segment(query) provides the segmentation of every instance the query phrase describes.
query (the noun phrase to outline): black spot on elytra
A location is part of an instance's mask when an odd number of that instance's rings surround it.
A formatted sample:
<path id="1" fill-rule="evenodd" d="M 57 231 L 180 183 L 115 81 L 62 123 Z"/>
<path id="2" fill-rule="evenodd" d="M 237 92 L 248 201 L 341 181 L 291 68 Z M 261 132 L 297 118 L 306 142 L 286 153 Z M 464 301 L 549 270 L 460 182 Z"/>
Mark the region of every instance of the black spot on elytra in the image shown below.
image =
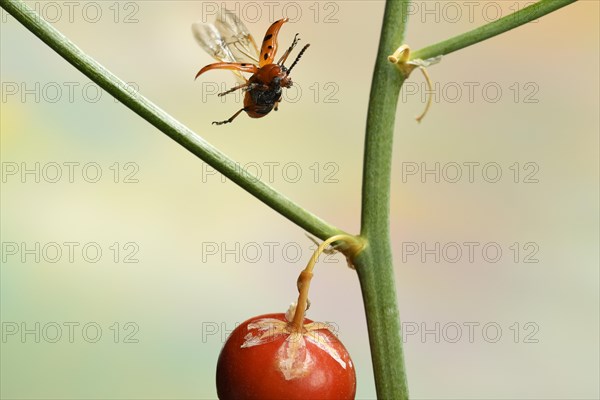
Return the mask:
<path id="1" fill-rule="evenodd" d="M 267 41 L 271 39 L 273 36 L 273 34 L 267 34 L 264 38 L 263 42 L 264 41 Z"/>
<path id="2" fill-rule="evenodd" d="M 268 48 L 269 49 L 273 49 L 273 46 L 269 45 Z"/>
<path id="3" fill-rule="evenodd" d="M 265 53 L 264 56 L 264 60 L 267 60 L 269 56 L 269 53 Z"/>

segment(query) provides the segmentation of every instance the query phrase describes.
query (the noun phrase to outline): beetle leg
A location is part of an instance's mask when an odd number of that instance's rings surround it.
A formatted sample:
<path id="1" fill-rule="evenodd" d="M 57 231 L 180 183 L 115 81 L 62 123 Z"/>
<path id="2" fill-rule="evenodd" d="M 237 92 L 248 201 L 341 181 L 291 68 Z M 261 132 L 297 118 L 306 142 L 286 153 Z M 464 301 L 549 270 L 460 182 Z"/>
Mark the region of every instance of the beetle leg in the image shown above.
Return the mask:
<path id="1" fill-rule="evenodd" d="M 289 48 L 286 51 L 282 56 L 277 63 L 278 64 L 282 66 L 285 62 L 287 58 L 291 52 L 297 44 L 299 40 L 298 37 L 298 35 L 300 34 L 296 33 L 293 41 Z"/>
<path id="2" fill-rule="evenodd" d="M 211 123 L 214 125 L 221 125 L 229 123 L 231 123 L 242 111 L 246 111 L 247 110 L 246 106 L 238 111 L 232 116 L 228 119 L 223 121 L 215 121 Z"/>
<path id="3" fill-rule="evenodd" d="M 256 83 L 247 82 L 244 84 L 242 84 L 234 87 L 230 89 L 225 92 L 219 93 L 218 96 L 221 97 L 228 94 L 233 92 L 239 89 L 244 89 L 244 91 L 250 91 L 256 88 L 260 88 L 260 90 L 268 90 L 269 86 L 268 85 Z"/>
<path id="4" fill-rule="evenodd" d="M 240 89 L 246 88 L 252 85 L 248 82 L 245 83 L 237 86 L 236 86 L 224 92 L 218 94 L 218 97 L 221 97 Z M 250 89 L 245 89 L 248 90 Z"/>

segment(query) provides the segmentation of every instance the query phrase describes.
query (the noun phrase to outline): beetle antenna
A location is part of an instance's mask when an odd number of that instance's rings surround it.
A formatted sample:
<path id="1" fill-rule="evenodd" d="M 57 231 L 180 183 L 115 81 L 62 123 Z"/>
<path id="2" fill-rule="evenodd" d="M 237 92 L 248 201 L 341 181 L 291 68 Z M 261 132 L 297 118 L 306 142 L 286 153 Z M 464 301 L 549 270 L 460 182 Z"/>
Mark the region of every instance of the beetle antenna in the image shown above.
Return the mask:
<path id="1" fill-rule="evenodd" d="M 301 57 L 310 45 L 311 44 L 306 44 L 299 53 L 295 60 L 290 67 L 287 72 L 288 76 L 291 72 L 291 71 L 298 62 Z"/>

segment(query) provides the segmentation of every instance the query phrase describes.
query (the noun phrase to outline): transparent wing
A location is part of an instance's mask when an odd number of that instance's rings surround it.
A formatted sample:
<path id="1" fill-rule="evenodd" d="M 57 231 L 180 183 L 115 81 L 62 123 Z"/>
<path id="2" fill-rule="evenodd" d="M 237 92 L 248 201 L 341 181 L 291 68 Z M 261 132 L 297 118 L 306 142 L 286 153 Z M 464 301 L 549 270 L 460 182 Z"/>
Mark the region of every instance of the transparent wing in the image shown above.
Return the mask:
<path id="1" fill-rule="evenodd" d="M 202 48 L 210 55 L 218 61 L 227 62 L 237 62 L 229 49 L 225 40 L 221 35 L 220 31 L 212 24 L 204 24 L 197 22 L 192 25 L 192 30 L 195 38 Z"/>
<path id="2" fill-rule="evenodd" d="M 222 62 L 232 62 L 258 64 L 259 51 L 254 40 L 241 20 L 233 13 L 223 8 L 214 24 L 206 24 L 199 22 L 192 24 L 192 31 L 197 41 L 204 50 L 215 59 Z M 233 71 L 240 84 L 247 81 L 239 72 Z"/>
<path id="3" fill-rule="evenodd" d="M 257 64 L 259 61 L 259 50 L 251 34 L 238 16 L 233 12 L 223 9 L 219 14 L 219 16 L 215 22 L 215 26 L 220 33 L 231 53 L 238 62 L 245 62 Z"/>

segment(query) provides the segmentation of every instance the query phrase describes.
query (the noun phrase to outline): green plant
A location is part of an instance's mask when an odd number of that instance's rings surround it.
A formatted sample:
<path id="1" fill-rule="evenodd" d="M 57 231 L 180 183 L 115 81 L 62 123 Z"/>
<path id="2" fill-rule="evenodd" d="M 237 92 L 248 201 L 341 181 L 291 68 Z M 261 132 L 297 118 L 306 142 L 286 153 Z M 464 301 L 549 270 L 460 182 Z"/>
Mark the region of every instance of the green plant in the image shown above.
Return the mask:
<path id="1" fill-rule="evenodd" d="M 351 255 L 361 284 L 368 324 L 377 391 L 381 398 L 407 398 L 408 394 L 400 336 L 400 326 L 393 273 L 393 266 L 390 249 L 389 220 L 389 195 L 393 132 L 398 95 L 407 75 L 387 61 L 387 57 L 403 43 L 408 1 L 389 1 L 386 6 L 367 117 L 367 130 L 365 146 L 361 240 L 368 244 L 358 256 Z M 127 85 L 83 52 L 19 1 L 1 0 L 2 7 L 87 76 L 153 125 L 265 203 L 307 231 L 324 240 L 343 231 L 305 210 L 267 185 L 250 179 L 237 168 L 236 164 L 148 100 L 125 89 Z M 450 53 L 531 21 L 570 3 L 575 0 L 543 0 L 514 14 L 459 36 L 413 52 L 412 59 L 426 59 Z"/>

